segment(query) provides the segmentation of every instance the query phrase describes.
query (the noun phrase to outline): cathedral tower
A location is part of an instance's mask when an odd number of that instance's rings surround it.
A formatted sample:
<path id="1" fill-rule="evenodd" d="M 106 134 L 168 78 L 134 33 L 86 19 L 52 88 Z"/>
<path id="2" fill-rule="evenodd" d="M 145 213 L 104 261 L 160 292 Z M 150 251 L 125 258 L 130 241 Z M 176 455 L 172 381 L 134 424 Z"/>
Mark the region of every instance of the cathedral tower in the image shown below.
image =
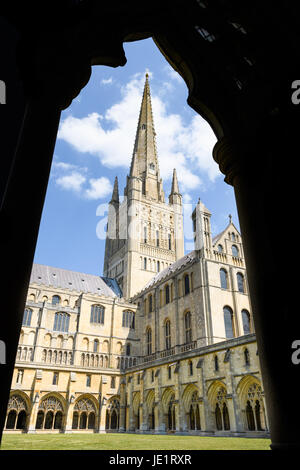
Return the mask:
<path id="1" fill-rule="evenodd" d="M 109 205 L 108 220 L 104 266 L 104 276 L 116 278 L 122 289 L 124 298 L 129 298 L 141 290 L 147 282 L 158 273 L 184 255 L 183 217 L 182 212 L 182 197 L 179 191 L 176 169 L 173 173 L 172 189 L 169 198 L 169 204 L 165 202 L 162 180 L 160 176 L 152 111 L 150 89 L 147 73 L 146 77 L 129 175 L 127 177 L 127 182 L 124 192 L 124 199 L 122 203 L 119 202 L 118 187 L 116 179 L 111 201 Z"/>

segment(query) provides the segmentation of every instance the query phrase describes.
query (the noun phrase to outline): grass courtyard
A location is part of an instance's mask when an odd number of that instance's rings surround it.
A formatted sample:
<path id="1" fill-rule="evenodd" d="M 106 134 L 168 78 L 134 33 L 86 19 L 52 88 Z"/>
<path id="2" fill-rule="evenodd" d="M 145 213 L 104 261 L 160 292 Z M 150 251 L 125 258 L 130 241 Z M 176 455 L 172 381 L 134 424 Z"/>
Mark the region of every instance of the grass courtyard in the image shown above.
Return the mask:
<path id="1" fill-rule="evenodd" d="M 4 434 L 2 440 L 1 450 L 157 450 L 264 450 L 269 450 L 271 441 L 268 439 L 244 438 L 218 437 L 182 436 L 168 435 L 150 435 L 106 434 L 16 434 L 12 435 Z"/>

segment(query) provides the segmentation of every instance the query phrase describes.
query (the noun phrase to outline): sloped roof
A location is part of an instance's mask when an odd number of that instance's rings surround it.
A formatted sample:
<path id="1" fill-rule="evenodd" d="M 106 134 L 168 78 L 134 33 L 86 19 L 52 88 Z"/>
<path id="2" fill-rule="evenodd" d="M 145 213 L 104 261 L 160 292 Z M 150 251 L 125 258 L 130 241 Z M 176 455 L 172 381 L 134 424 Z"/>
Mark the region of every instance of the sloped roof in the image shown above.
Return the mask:
<path id="1" fill-rule="evenodd" d="M 108 278 L 84 273 L 77 272 L 49 266 L 37 264 L 33 264 L 31 275 L 30 283 L 32 283 L 49 286 L 56 288 L 61 288 L 79 292 L 103 295 L 109 297 L 121 297 L 122 293 L 115 279 Z"/>
<path id="2" fill-rule="evenodd" d="M 197 256 L 196 251 L 192 251 L 183 257 L 173 263 L 166 268 L 162 271 L 155 275 L 144 287 L 140 292 L 142 292 L 146 290 L 155 284 L 160 282 L 161 281 L 165 278 L 174 273 L 183 267 L 193 262 L 197 259 Z M 140 293 L 137 294 L 132 297 L 137 297 Z"/>

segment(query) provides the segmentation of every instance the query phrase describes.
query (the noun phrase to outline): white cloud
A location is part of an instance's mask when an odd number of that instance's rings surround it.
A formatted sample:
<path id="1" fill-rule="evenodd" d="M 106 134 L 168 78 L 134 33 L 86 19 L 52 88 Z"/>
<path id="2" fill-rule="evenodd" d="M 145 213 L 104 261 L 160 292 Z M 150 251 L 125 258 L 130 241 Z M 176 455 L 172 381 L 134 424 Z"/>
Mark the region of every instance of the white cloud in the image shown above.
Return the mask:
<path id="1" fill-rule="evenodd" d="M 101 82 L 101 84 L 105 85 L 110 84 L 114 83 L 113 82 L 113 80 L 111 76 L 110 78 L 106 79 L 102 79 Z"/>
<path id="2" fill-rule="evenodd" d="M 135 74 L 129 82 L 121 88 L 122 95 L 120 101 L 109 108 L 103 116 L 95 112 L 83 118 L 77 118 L 73 116 L 67 116 L 60 126 L 58 138 L 63 139 L 80 152 L 85 152 L 97 156 L 103 165 L 110 167 L 122 167 L 129 168 L 132 154 L 144 82 L 144 74 Z M 216 139 L 209 126 L 200 116 L 196 115 L 186 124 L 180 115 L 168 112 L 166 101 L 151 92 L 155 128 L 157 133 L 157 145 L 161 176 L 165 179 L 171 179 L 173 167 L 176 167 L 181 190 L 186 191 L 195 189 L 203 183 L 203 177 L 207 177 L 213 182 L 219 173 L 218 167 L 211 155 Z M 152 73 L 148 72 L 151 78 Z"/>
<path id="3" fill-rule="evenodd" d="M 67 190 L 71 190 L 75 192 L 80 192 L 83 184 L 86 180 L 86 178 L 76 171 L 72 171 L 70 174 L 62 176 L 56 179 L 56 184 L 62 188 L 63 189 Z"/>
<path id="4" fill-rule="evenodd" d="M 101 177 L 97 179 L 93 179 L 93 178 L 89 180 L 90 188 L 86 189 L 84 194 L 86 198 L 91 199 L 100 199 L 112 193 L 112 185 L 107 177 Z"/>

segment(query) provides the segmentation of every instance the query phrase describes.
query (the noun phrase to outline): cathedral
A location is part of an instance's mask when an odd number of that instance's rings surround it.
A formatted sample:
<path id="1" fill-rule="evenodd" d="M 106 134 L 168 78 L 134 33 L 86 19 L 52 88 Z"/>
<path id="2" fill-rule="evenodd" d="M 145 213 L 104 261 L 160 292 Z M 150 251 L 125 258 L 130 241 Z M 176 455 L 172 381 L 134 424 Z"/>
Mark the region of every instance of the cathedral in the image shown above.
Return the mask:
<path id="1" fill-rule="evenodd" d="M 214 237 L 211 231 L 211 213 L 200 199 L 193 212 L 194 251 L 184 254 L 183 204 L 175 168 L 170 193 L 166 200 L 160 175 L 150 94 L 149 77 L 146 76 L 132 158 L 123 198 L 120 203 L 117 177 L 109 206 L 103 277 L 37 264 L 33 265 L 20 337 L 5 424 L 5 432 L 51 433 L 114 432 L 224 436 L 268 437 L 268 420 L 247 282 L 247 275 L 241 235 L 233 223 L 231 216 L 225 229 Z"/>

